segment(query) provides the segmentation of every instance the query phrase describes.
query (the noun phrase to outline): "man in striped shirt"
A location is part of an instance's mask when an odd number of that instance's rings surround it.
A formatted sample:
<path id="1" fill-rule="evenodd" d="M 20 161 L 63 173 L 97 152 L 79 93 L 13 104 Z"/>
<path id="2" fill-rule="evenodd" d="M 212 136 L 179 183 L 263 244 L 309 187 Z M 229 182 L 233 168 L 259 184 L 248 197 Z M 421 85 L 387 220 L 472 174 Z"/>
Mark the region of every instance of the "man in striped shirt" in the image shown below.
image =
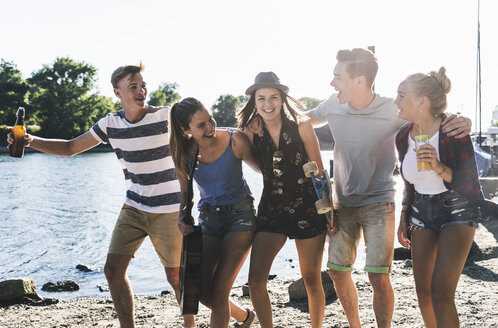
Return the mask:
<path id="1" fill-rule="evenodd" d="M 108 115 L 100 120 L 87 132 L 71 140 L 47 139 L 26 134 L 25 145 L 48 154 L 64 156 L 72 156 L 92 148 L 101 143 L 107 143 L 112 146 L 123 168 L 127 186 L 127 195 L 114 229 L 104 269 L 121 327 L 134 327 L 134 309 L 133 294 L 126 272 L 131 260 L 145 238 L 149 236 L 164 267 L 168 281 L 174 289 L 178 298 L 179 284 L 179 271 L 182 237 L 177 224 L 178 212 L 181 198 L 179 184 L 170 152 L 168 123 L 169 107 L 150 107 L 145 104 L 147 93 L 146 85 L 142 78 L 143 65 L 121 66 L 113 72 L 111 80 L 115 94 L 122 102 L 123 110 Z M 194 315 L 185 315 L 184 320 L 185 327 L 195 327 Z"/>

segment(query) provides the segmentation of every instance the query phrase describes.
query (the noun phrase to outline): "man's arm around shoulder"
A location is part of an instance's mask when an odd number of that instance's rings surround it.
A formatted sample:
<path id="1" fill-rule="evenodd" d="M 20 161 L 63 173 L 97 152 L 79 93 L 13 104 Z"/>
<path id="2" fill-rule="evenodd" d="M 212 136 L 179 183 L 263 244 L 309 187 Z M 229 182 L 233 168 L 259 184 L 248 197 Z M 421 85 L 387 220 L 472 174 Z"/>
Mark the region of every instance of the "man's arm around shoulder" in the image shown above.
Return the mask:
<path id="1" fill-rule="evenodd" d="M 312 110 L 305 113 L 309 118 L 309 122 L 312 124 L 313 128 L 317 128 L 322 126 L 326 124 L 328 122 L 323 122 L 318 119 L 315 113 L 316 109 L 316 108 Z"/>
<path id="2" fill-rule="evenodd" d="M 445 133 L 452 138 L 453 136 L 457 139 L 462 138 L 466 136 L 471 133 L 472 122 L 469 118 L 462 116 L 451 114 L 446 117 L 442 122 L 443 128 L 443 133 Z"/>
<path id="3" fill-rule="evenodd" d="M 315 108 L 305 113 L 309 118 L 309 122 L 312 124 L 313 128 L 317 128 L 327 124 L 327 120 L 325 115 L 330 106 L 333 106 L 334 102 L 337 103 L 337 94 L 332 94 L 329 98 L 323 101 Z"/>

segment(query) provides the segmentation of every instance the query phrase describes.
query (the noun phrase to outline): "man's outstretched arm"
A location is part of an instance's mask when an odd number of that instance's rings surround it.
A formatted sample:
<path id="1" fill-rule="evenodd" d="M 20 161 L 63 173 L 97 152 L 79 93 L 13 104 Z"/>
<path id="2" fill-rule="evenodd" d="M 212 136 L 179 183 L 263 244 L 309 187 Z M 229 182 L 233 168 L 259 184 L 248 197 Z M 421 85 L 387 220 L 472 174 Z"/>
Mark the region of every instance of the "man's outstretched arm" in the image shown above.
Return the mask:
<path id="1" fill-rule="evenodd" d="M 35 136 L 28 134 L 25 135 L 25 147 L 30 147 L 32 148 L 48 154 L 63 156 L 73 156 L 96 146 L 101 143 L 89 132 L 87 132 L 71 140 L 59 139 L 48 139 Z M 7 139 L 10 144 L 12 144 L 13 140 L 9 132 Z"/>

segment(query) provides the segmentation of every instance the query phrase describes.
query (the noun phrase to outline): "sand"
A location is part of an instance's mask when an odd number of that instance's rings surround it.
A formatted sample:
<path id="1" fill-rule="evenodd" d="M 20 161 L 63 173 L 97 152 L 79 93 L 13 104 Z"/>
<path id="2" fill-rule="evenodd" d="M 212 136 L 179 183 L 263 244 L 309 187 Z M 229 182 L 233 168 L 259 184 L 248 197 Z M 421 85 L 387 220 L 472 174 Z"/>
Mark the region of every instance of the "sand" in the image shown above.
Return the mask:
<path id="1" fill-rule="evenodd" d="M 494 220 L 482 223 L 477 231 L 475 240 L 481 250 L 480 254 L 475 255 L 464 269 L 456 293 L 456 302 L 462 327 L 498 327 L 498 221 Z M 36 306 L 16 305 L 0 309 L 0 327 L 119 327 L 111 299 L 103 297 L 73 299 L 48 306 Z M 411 268 L 406 266 L 403 261 L 394 261 L 391 277 L 396 299 L 392 327 L 423 327 L 423 323 L 418 307 Z M 182 321 L 177 304 L 172 294 L 163 296 L 135 297 L 136 327 L 182 327 Z M 268 282 L 273 309 L 275 327 L 311 327 L 306 302 L 290 302 L 287 289 L 292 280 L 280 276 Z M 363 271 L 354 271 L 353 276 L 358 290 L 360 315 L 363 327 L 375 327 L 375 321 L 371 305 L 372 291 L 366 275 Z M 347 327 L 347 321 L 338 300 L 327 301 L 323 327 Z M 242 296 L 242 286 L 235 286 L 232 291 L 232 299 L 247 307 L 251 307 L 250 298 Z M 198 327 L 209 327 L 210 311 L 201 305 L 197 320 Z M 258 322 L 252 327 L 259 327 Z M 231 320 L 230 327 L 235 322 Z"/>

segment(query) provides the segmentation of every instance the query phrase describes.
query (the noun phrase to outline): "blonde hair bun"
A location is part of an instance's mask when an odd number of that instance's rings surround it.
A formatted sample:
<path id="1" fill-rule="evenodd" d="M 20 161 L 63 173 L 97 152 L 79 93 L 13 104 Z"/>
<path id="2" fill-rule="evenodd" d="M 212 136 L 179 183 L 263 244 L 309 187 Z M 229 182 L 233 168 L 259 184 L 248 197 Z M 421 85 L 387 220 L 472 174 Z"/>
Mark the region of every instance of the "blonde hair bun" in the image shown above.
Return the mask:
<path id="1" fill-rule="evenodd" d="M 440 83 L 443 90 L 445 94 L 449 93 L 451 89 L 451 82 L 447 76 L 446 75 L 446 70 L 444 66 L 441 66 L 438 72 L 432 71 L 428 74 L 433 77 Z"/>

